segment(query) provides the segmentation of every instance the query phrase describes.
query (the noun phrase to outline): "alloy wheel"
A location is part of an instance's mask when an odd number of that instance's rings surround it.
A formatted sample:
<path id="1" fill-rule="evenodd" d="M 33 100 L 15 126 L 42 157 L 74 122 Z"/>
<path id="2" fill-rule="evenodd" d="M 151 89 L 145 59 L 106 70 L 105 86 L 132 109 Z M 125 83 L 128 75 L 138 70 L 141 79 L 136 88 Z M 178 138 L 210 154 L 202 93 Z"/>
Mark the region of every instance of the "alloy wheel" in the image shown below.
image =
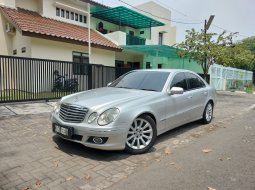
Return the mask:
<path id="1" fill-rule="evenodd" d="M 130 128 L 128 132 L 128 134 L 126 143 L 131 149 L 140 150 L 138 149 L 143 149 L 149 145 L 152 140 L 153 136 L 153 129 L 150 123 L 146 120 L 141 118 L 136 118 L 138 119 L 135 119 Z"/>

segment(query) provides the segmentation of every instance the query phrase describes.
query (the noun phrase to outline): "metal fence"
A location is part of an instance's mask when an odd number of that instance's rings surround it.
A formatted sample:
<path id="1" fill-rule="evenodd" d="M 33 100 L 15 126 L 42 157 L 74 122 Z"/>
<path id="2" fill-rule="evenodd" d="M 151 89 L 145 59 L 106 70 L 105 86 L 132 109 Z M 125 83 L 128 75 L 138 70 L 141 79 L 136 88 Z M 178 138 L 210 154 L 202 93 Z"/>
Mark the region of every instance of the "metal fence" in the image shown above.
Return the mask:
<path id="1" fill-rule="evenodd" d="M 228 90 L 235 89 L 244 90 L 245 87 L 253 83 L 253 72 L 239 69 L 229 67 L 225 67 L 221 65 L 215 64 L 210 67 L 210 72 L 209 70 L 210 76 L 210 84 L 214 86 L 216 90 Z"/>
<path id="2" fill-rule="evenodd" d="M 29 101 L 36 100 L 42 100 L 57 99 L 72 93 L 105 86 L 110 82 L 114 80 L 123 74 L 131 70 L 128 68 L 118 68 L 92 64 L 82 64 L 70 62 L 50 60 L 5 56 L 0 56 L 0 103 L 7 102 Z"/>

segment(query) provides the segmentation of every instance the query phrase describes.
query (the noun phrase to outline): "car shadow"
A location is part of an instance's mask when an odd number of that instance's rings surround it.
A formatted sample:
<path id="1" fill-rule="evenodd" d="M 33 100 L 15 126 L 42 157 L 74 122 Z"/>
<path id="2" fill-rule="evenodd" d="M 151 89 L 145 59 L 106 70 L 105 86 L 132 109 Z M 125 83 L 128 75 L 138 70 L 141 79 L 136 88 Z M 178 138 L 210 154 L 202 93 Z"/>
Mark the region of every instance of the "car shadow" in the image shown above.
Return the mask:
<path id="1" fill-rule="evenodd" d="M 63 139 L 57 135 L 54 135 L 52 138 L 55 143 L 58 144 L 56 148 L 62 151 L 71 156 L 75 155 L 99 161 L 113 161 L 122 160 L 132 156 L 124 151 L 108 151 L 89 148 L 81 144 Z M 155 145 L 163 142 L 172 138 L 175 138 L 184 133 L 200 126 L 204 124 L 200 123 L 202 122 L 197 121 L 190 123 L 189 123 L 176 128 L 168 131 L 164 133 L 157 137 L 157 139 Z M 147 154 L 158 151 L 157 150 L 154 145 L 150 150 L 149 152 L 145 153 L 146 154 Z"/>
<path id="2" fill-rule="evenodd" d="M 56 148 L 62 151 L 71 156 L 76 155 L 82 157 L 91 159 L 99 161 L 115 161 L 125 159 L 130 156 L 130 155 L 123 151 L 108 151 L 95 149 L 87 147 L 81 144 L 63 139 L 57 135 L 54 135 L 52 138 L 54 142 L 55 142 L 57 146 Z"/>
<path id="3" fill-rule="evenodd" d="M 184 133 L 193 129 L 198 128 L 196 127 L 206 126 L 206 124 L 204 124 L 200 121 L 199 120 L 197 121 L 193 121 L 195 122 L 188 123 L 179 127 L 172 129 L 162 134 L 157 137 L 157 140 L 155 144 L 157 144 L 170 139 L 173 138 L 175 138 Z M 214 120 L 215 122 L 215 120 L 214 116 L 212 122 L 212 124 Z"/>

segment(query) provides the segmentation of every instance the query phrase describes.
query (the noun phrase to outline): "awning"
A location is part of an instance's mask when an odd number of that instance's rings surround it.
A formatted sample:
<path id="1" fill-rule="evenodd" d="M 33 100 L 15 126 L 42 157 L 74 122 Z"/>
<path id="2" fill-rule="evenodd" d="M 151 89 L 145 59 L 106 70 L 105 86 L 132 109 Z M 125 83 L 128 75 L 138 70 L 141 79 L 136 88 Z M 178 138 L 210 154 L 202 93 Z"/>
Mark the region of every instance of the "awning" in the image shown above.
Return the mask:
<path id="1" fill-rule="evenodd" d="M 139 29 L 144 28 L 148 28 L 152 27 L 161 26 L 165 25 L 165 24 L 154 19 L 144 15 L 140 13 L 123 6 L 119 6 L 119 7 L 112 8 L 103 10 L 102 11 L 92 12 L 92 16 L 96 18 L 100 19 L 122 26 L 129 26 L 133 28 Z"/>
<path id="2" fill-rule="evenodd" d="M 177 49 L 173 47 L 165 45 L 130 45 L 126 46 L 122 46 L 123 50 L 126 51 L 134 52 L 139 53 L 145 54 L 158 57 L 175 58 L 179 58 L 177 54 Z"/>

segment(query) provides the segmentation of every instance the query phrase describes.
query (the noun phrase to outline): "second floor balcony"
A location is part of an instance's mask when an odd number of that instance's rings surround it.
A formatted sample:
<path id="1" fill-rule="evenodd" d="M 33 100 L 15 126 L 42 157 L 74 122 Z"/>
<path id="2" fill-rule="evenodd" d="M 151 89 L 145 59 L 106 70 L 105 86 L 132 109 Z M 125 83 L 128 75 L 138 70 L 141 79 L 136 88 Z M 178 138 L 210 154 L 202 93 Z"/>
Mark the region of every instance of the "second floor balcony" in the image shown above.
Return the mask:
<path id="1" fill-rule="evenodd" d="M 130 35 L 132 34 L 126 34 L 126 45 L 145 45 L 146 41 L 146 39 L 141 37 Z"/>
<path id="2" fill-rule="evenodd" d="M 125 32 L 119 31 L 115 31 L 117 32 L 112 32 L 104 35 L 109 38 L 115 42 L 119 45 L 150 45 L 150 41 L 151 40 L 147 39 L 137 36 L 133 36 L 135 35 L 128 34 Z"/>
<path id="3" fill-rule="evenodd" d="M 116 42 L 120 45 L 144 45 L 148 44 L 151 38 L 151 28 L 166 25 L 161 22 L 126 7 L 120 6 L 122 7 L 118 7 L 106 9 L 100 11 L 92 12 L 92 17 L 96 18 L 96 29 L 103 34 L 110 38 Z"/>

